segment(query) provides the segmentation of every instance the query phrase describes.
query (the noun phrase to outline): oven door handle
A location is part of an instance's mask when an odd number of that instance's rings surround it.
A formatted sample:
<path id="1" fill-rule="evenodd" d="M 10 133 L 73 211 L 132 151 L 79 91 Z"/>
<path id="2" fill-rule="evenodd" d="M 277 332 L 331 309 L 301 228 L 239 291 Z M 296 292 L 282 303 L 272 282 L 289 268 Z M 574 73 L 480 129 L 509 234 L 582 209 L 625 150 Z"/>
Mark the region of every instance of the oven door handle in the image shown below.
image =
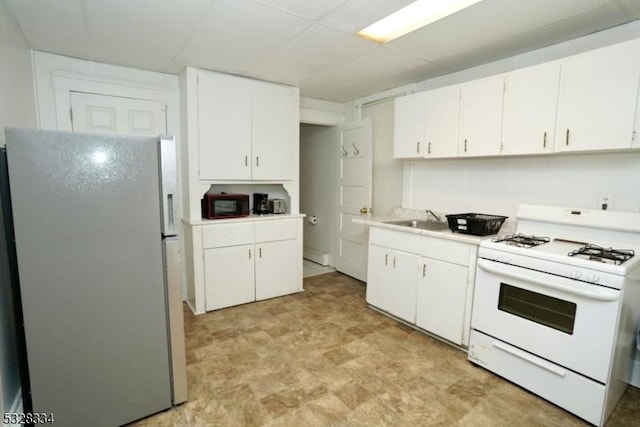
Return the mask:
<path id="1" fill-rule="evenodd" d="M 485 271 L 514 279 L 520 280 L 548 288 L 558 290 L 594 300 L 609 302 L 617 301 L 619 298 L 619 293 L 607 292 L 590 291 L 568 288 L 549 281 L 537 279 L 533 279 L 517 272 L 505 271 L 502 269 L 497 267 L 490 261 L 482 259 L 478 259 L 477 263 L 479 268 Z"/>
<path id="2" fill-rule="evenodd" d="M 498 341 L 493 341 L 492 345 L 496 348 L 511 355 L 545 370 L 549 372 L 558 376 L 563 377 L 566 375 L 566 371 L 555 366 L 545 361 L 537 359 L 525 352 L 521 350 L 514 348 L 510 347 L 503 343 Z"/>

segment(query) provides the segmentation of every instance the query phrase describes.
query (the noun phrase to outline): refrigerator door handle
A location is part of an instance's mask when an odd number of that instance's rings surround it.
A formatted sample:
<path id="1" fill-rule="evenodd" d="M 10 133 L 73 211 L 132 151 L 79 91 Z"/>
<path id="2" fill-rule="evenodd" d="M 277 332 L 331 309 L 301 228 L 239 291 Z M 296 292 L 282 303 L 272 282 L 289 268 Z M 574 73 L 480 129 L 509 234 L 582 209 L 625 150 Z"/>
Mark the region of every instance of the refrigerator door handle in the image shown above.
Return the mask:
<path id="1" fill-rule="evenodd" d="M 167 200 L 168 220 L 168 225 L 171 230 L 175 229 L 174 209 L 174 205 L 173 194 L 168 192 L 167 196 Z"/>

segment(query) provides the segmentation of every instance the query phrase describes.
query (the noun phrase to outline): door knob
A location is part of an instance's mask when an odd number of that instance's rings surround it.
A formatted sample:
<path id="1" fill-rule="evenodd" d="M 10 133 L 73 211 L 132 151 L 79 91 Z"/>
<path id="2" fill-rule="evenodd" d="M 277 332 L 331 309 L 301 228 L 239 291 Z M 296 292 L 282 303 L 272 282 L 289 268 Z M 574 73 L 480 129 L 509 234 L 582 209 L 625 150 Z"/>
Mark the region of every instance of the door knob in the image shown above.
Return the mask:
<path id="1" fill-rule="evenodd" d="M 368 210 L 366 207 L 364 207 L 360 209 L 360 213 L 364 215 L 367 214 Z"/>

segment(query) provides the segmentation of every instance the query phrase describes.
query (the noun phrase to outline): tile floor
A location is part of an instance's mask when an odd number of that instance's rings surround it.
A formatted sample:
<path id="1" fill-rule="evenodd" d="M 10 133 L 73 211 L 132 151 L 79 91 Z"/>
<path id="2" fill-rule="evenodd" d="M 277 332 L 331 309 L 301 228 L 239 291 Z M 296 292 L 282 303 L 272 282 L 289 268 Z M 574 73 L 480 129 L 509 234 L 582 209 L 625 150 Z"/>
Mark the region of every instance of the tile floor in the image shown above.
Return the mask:
<path id="1" fill-rule="evenodd" d="M 324 274 L 335 271 L 334 267 L 327 266 L 323 266 L 315 262 L 303 258 L 303 277 L 305 278 L 314 276 Z"/>
<path id="2" fill-rule="evenodd" d="M 136 426 L 405 426 L 585 426 L 583 421 L 524 390 L 468 362 L 464 353 L 381 315 L 365 306 L 365 284 L 338 273 L 331 273 L 305 279 L 305 292 L 298 294 L 216 311 L 194 317 L 187 308 L 185 312 L 189 386 L 189 402 L 138 422 Z M 608 427 L 640 425 L 640 390 L 630 387 L 608 422 Z"/>

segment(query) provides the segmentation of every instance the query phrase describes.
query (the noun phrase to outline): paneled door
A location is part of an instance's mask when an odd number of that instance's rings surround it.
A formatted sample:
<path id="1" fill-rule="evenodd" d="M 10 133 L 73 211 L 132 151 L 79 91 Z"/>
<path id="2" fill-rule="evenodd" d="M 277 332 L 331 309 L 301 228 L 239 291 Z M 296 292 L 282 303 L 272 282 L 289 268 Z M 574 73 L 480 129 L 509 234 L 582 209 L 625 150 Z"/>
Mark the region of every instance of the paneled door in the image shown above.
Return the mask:
<path id="1" fill-rule="evenodd" d="M 370 213 L 372 204 L 372 121 L 368 118 L 360 121 L 348 123 L 339 127 L 338 162 L 338 229 L 336 270 L 362 281 L 366 281 L 367 263 L 367 237 L 368 227 L 362 224 L 353 223 L 354 219 Z"/>
<path id="2" fill-rule="evenodd" d="M 140 99 L 82 92 L 70 91 L 70 103 L 71 107 L 70 116 L 73 131 L 123 134 L 147 136 L 155 136 L 167 133 L 166 116 L 166 104 L 162 102 Z"/>

